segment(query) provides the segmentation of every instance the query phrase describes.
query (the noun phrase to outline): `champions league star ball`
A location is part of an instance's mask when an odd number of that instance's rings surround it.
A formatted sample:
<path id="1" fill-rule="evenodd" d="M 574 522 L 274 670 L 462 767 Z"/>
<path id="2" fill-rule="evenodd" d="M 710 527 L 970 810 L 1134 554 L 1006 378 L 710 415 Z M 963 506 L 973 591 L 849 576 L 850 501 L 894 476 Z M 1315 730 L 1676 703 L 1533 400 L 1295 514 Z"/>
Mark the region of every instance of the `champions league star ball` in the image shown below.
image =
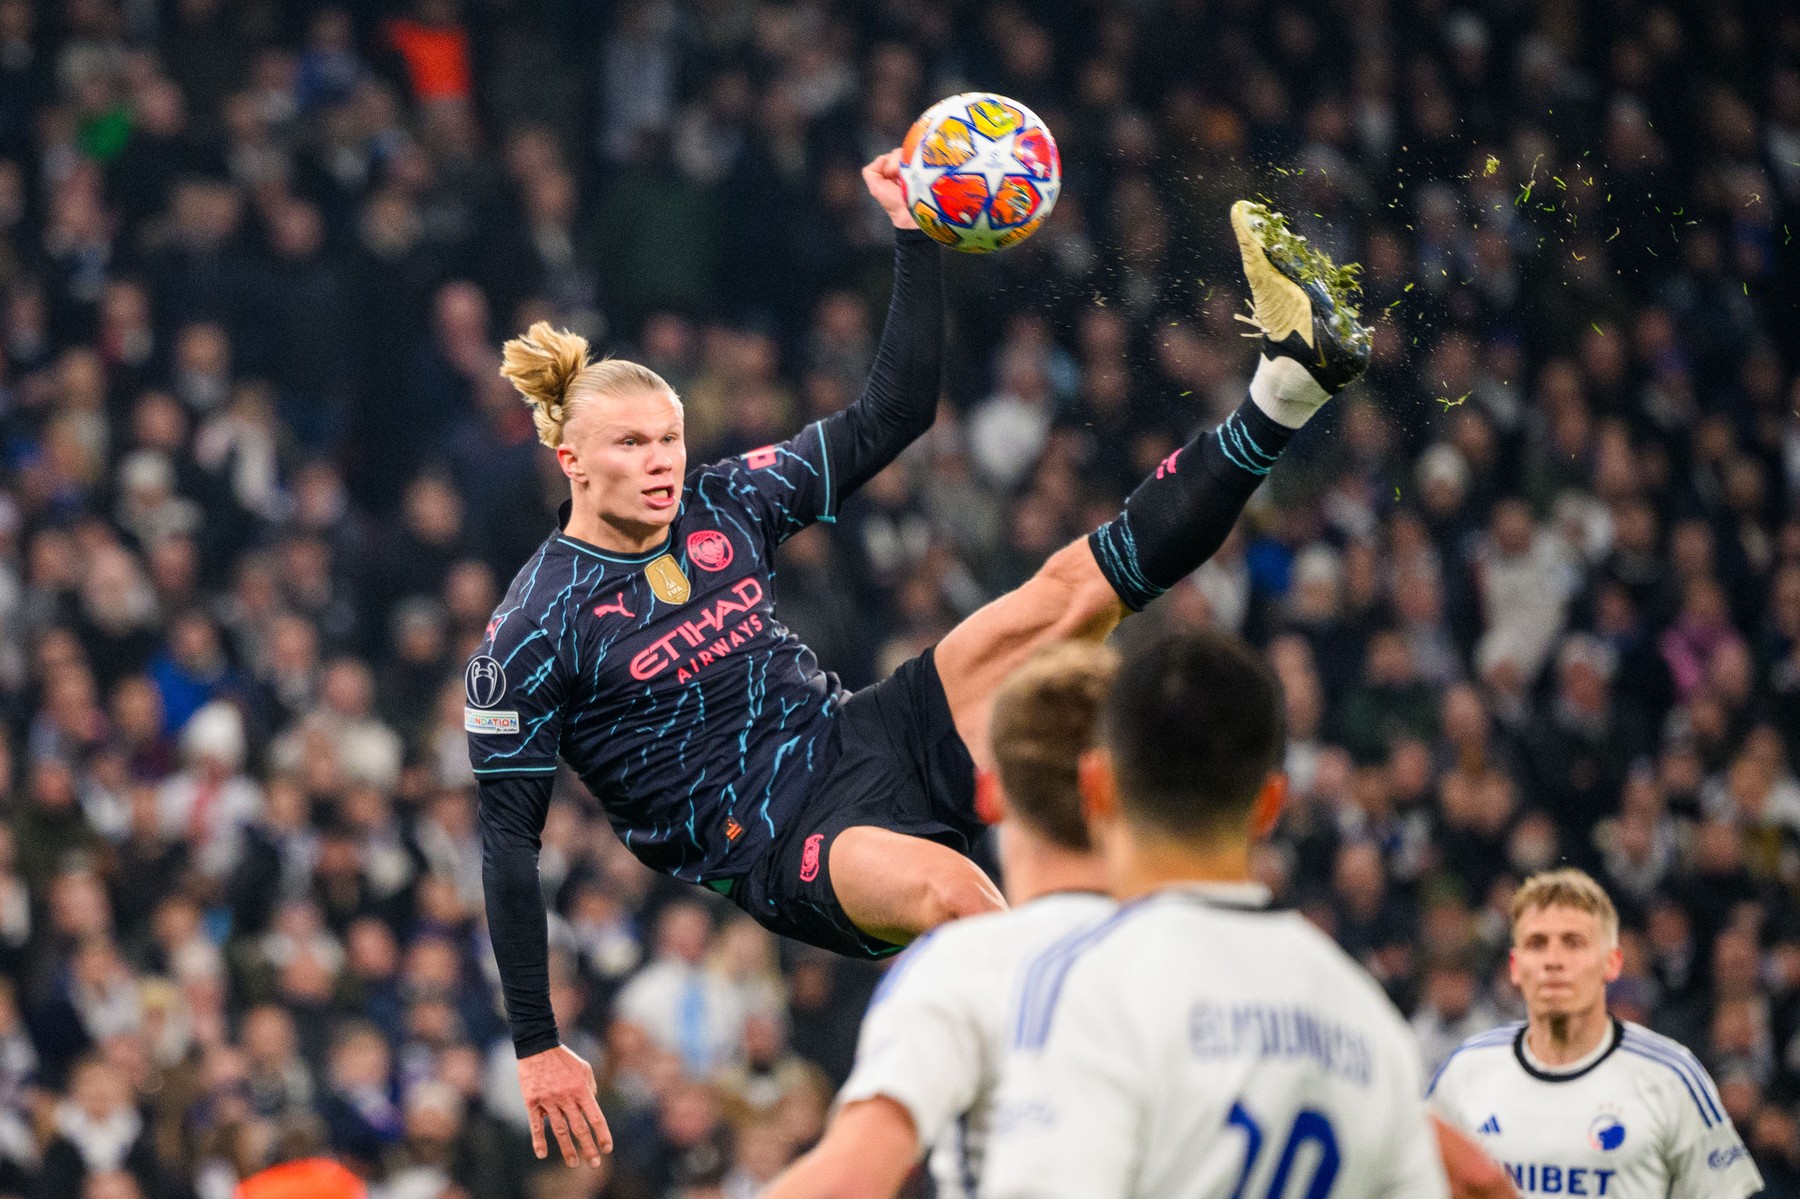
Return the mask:
<path id="1" fill-rule="evenodd" d="M 1060 159 L 1056 145 L 1046 125 L 1025 105 L 995 94 L 974 92 L 957 95 L 933 105 L 910 127 L 902 146 L 901 172 L 909 210 L 921 229 L 937 241 L 960 251 L 983 254 L 1013 245 L 1034 233 L 1052 210 L 1060 190 Z"/>

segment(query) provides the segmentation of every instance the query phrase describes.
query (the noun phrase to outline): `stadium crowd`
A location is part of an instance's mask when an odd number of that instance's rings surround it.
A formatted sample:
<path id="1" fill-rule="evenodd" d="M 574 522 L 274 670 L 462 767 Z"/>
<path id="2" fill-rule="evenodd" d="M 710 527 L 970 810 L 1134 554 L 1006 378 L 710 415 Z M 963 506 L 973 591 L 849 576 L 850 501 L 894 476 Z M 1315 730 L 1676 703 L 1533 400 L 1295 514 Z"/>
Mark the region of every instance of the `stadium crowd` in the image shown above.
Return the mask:
<path id="1" fill-rule="evenodd" d="M 619 1151 L 602 1172 L 532 1161 L 482 919 L 480 856 L 461 718 L 462 665 L 510 574 L 552 527 L 564 483 L 497 367 L 500 340 L 546 317 L 656 368 L 683 394 L 694 461 L 758 447 L 851 400 L 870 366 L 892 240 L 856 174 L 934 98 L 979 86 L 1030 103 L 1060 138 L 1066 182 L 1054 220 L 1018 249 L 951 264 L 951 368 L 936 430 L 781 559 L 781 614 L 850 685 L 869 683 L 1110 512 L 1135 479 L 1242 397 L 1251 363 L 1227 205 L 1263 193 L 1340 258 L 1362 261 L 1376 365 L 1294 444 L 1222 553 L 1122 631 L 1212 621 L 1264 647 L 1287 689 L 1292 804 L 1258 871 L 1358 956 L 1410 1014 L 1430 1060 L 1519 1010 L 1503 970 L 1509 887 L 1559 859 L 1593 868 L 1625 910 L 1625 969 L 1613 1007 L 1689 1044 L 1708 1064 L 1774 1195 L 1800 1195 L 1800 259 L 1800 8 L 1760 1 L 1457 6 L 1444 0 L 958 3 L 953 0 L 394 0 L 0 0 L 0 1196 L 41 1199 L 221 1199 L 268 1162 L 329 1150 L 367 1175 L 381 1199 L 746 1199 L 815 1137 L 877 972 L 772 941 L 746 918 L 639 868 L 574 780 L 563 780 L 544 835 L 543 882 L 555 902 L 553 992 L 565 1039 L 595 1062 Z"/>

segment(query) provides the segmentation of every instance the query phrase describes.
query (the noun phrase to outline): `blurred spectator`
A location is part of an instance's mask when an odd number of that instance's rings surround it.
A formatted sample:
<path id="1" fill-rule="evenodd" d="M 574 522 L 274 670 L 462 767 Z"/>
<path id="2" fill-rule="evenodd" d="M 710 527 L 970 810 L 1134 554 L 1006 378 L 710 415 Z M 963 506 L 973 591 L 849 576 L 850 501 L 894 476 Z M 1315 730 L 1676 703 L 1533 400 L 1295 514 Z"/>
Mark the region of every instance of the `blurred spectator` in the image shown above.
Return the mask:
<path id="1" fill-rule="evenodd" d="M 131 1194 L 106 1177 L 121 1171 L 134 1182 L 144 1199 L 160 1194 L 160 1174 L 142 1116 L 133 1103 L 129 1080 L 112 1066 L 91 1057 L 80 1062 L 71 1073 L 68 1098 L 56 1107 L 54 1117 L 56 1135 L 45 1149 L 39 1191 L 44 1197 L 100 1193 Z"/>
<path id="2" fill-rule="evenodd" d="M 680 900 L 667 906 L 658 917 L 650 961 L 618 995 L 616 1009 L 620 1018 L 636 1024 L 646 1032 L 654 1045 L 678 1055 L 689 1075 L 704 1078 L 742 1058 L 745 1015 L 743 998 L 729 982 L 704 966 L 712 930 L 709 912 L 699 904 Z"/>
<path id="3" fill-rule="evenodd" d="M 262 803 L 261 789 L 241 772 L 247 752 L 241 716 L 231 704 L 216 701 L 198 710 L 182 732 L 183 770 L 169 777 L 157 792 L 163 837 L 186 844 L 197 867 L 215 879 L 231 873 L 243 852 L 242 839 L 250 823 L 258 816 Z"/>
<path id="4" fill-rule="evenodd" d="M 1434 962 L 1426 968 L 1424 985 L 1420 1001 L 1411 1018 L 1412 1027 L 1419 1040 L 1427 1081 L 1463 1041 L 1479 1032 L 1493 1028 L 1504 1022 L 1503 1014 L 1482 994 L 1476 971 L 1466 962 L 1447 959 Z"/>
<path id="5" fill-rule="evenodd" d="M 403 1135 L 403 1116 L 393 1097 L 388 1043 L 379 1030 L 367 1023 L 353 1023 L 340 1028 L 333 1036 L 325 1086 L 317 1108 L 326 1124 L 331 1147 L 351 1160 L 373 1165 L 380 1161 L 387 1146 L 397 1143 Z"/>

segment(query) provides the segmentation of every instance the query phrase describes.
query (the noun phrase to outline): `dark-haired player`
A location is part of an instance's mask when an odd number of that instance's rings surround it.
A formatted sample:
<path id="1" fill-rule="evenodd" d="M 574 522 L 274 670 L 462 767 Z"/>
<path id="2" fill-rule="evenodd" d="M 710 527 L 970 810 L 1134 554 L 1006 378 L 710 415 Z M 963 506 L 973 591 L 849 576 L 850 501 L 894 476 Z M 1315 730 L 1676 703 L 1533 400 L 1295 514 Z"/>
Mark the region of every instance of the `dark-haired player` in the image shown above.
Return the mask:
<path id="1" fill-rule="evenodd" d="M 1056 553 L 1027 584 L 987 605 L 887 680 L 850 695 L 777 620 L 770 557 L 781 541 L 815 520 L 834 520 L 844 497 L 884 467 L 932 424 L 938 398 L 943 318 L 939 249 L 915 228 L 904 204 L 895 151 L 865 167 L 864 179 L 899 231 L 892 302 L 868 386 L 856 403 L 785 442 L 688 471 L 679 398 L 652 370 L 626 361 L 589 362 L 585 341 L 542 324 L 507 345 L 503 371 L 523 394 L 572 488 L 561 526 L 519 571 L 469 666 L 466 729 L 478 782 L 490 926 L 529 1110 L 550 1123 L 568 1159 L 596 1156 L 607 1140 L 587 1065 L 560 1047 L 547 996 L 545 912 L 536 874 L 538 843 L 559 758 L 582 778 L 627 846 L 650 867 L 723 893 L 771 930 L 846 954 L 881 957 L 944 921 L 1003 907 L 998 890 L 965 855 L 980 832 L 970 748 L 985 745 L 989 703 L 1000 682 L 1042 644 L 1070 637 L 1097 638 L 1189 573 L 1215 550 L 1295 429 L 1367 364 L 1368 336 L 1332 289 L 1342 277 L 1265 213 L 1242 203 L 1232 210 L 1264 346 L 1249 398 L 1220 426 L 1170 456 L 1105 527 Z"/>
<path id="2" fill-rule="evenodd" d="M 1083 798 L 1119 909 L 1107 921 L 1051 944 L 1022 969 L 996 1094 L 981 1191 L 984 1199 L 1222 1199 L 1241 1196 L 1331 1196 L 1335 1199 L 1438 1199 L 1450 1193 L 1419 1089 L 1420 1057 L 1413 1034 L 1377 984 L 1334 943 L 1297 913 L 1271 910 L 1269 892 L 1250 878 L 1251 845 L 1274 824 L 1283 795 L 1284 718 L 1278 683 L 1260 659 L 1237 639 L 1209 632 L 1165 637 L 1137 648 L 1121 665 L 1101 717 L 1101 744 L 1080 765 Z"/>

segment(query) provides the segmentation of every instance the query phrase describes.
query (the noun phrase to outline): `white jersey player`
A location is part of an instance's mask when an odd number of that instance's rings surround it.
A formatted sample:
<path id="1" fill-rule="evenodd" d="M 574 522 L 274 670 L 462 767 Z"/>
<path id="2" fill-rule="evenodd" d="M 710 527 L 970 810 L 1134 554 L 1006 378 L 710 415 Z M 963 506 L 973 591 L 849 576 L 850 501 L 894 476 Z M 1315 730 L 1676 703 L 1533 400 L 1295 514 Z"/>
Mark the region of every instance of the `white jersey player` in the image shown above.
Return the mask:
<path id="1" fill-rule="evenodd" d="M 1083 797 L 1116 894 L 1127 901 L 1112 918 L 1039 954 L 1022 974 L 979 1190 L 984 1199 L 1264 1199 L 1270 1197 L 1437 1199 L 1450 1193 L 1418 1085 L 1420 1054 L 1407 1026 L 1374 982 L 1331 942 L 1297 915 L 1267 910 L 1267 891 L 1248 881 L 1251 840 L 1274 823 L 1284 787 L 1277 770 L 1283 739 L 1279 689 L 1263 663 L 1236 639 L 1205 631 L 1164 637 L 1126 658 L 1103 715 L 1104 746 L 1081 763 Z"/>
<path id="2" fill-rule="evenodd" d="M 1564 869 L 1532 877 L 1514 896 L 1511 977 L 1526 999 L 1528 1020 L 1470 1038 L 1449 1057 L 1429 1086 L 1429 1099 L 1440 1116 L 1473 1135 L 1507 1170 L 1521 1194 L 1616 1199 L 1739 1199 L 1761 1191 L 1764 1183 L 1726 1113 L 1710 1077 L 1695 1057 L 1679 1043 L 1606 1013 L 1605 988 L 1622 968 L 1616 909 L 1597 883 L 1581 871 Z"/>
<path id="3" fill-rule="evenodd" d="M 1023 963 L 1073 931 L 1097 925 L 1114 911 L 1114 903 L 1102 893 L 1060 892 L 1033 898 L 1009 912 L 973 918 L 942 927 L 893 980 L 894 986 L 869 1008 L 860 1037 L 856 1065 L 838 1098 L 844 1105 L 884 1097 L 905 1108 L 920 1145 L 931 1145 L 930 1166 L 938 1199 L 974 1199 L 982 1167 L 992 1091 L 1007 1030 L 1009 988 Z"/>
<path id="4" fill-rule="evenodd" d="M 854 1071 L 839 1095 L 839 1109 L 821 1144 L 780 1177 L 762 1199 L 821 1199 L 831 1196 L 884 1199 L 897 1193 L 925 1146 L 933 1146 L 931 1165 L 939 1199 L 974 1199 L 992 1086 L 1005 1033 L 1012 980 L 1022 962 L 1072 931 L 1096 924 L 1114 912 L 1099 860 L 1089 844 L 1076 784 L 1077 755 L 1091 744 L 1099 705 L 1116 667 L 1116 655 L 1101 646 L 1073 641 L 1044 649 L 1006 683 L 995 700 L 991 729 L 1001 802 L 1000 855 L 1012 910 L 943 925 L 908 949 L 890 968 L 864 1020 Z"/>

